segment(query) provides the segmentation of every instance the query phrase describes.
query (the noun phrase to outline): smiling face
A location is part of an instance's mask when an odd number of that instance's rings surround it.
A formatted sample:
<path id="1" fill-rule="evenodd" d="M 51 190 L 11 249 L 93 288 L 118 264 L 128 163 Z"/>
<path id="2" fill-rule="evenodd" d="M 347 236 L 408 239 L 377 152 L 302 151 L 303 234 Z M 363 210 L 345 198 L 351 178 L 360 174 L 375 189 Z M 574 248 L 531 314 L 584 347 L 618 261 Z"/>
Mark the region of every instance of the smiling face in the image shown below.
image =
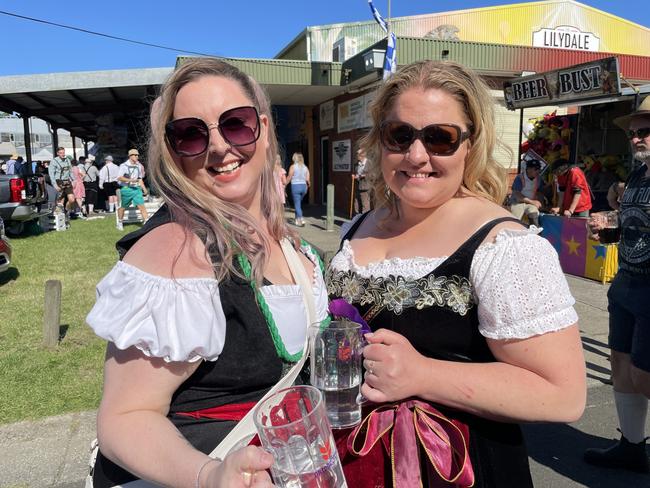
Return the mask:
<path id="1" fill-rule="evenodd" d="M 172 120 L 192 117 L 202 119 L 209 127 L 209 143 L 206 151 L 196 156 L 180 157 L 170 150 L 173 159 L 189 179 L 199 186 L 209 191 L 222 200 L 239 204 L 250 210 L 259 210 L 260 202 L 261 176 L 266 160 L 268 119 L 264 115 L 260 115 L 261 134 L 257 141 L 249 145 L 234 147 L 224 140 L 215 123 L 225 111 L 238 107 L 255 105 L 237 82 L 225 77 L 206 75 L 184 85 L 177 93 L 173 111 Z"/>
<path id="2" fill-rule="evenodd" d="M 463 179 L 466 157 L 470 147 L 470 140 L 464 140 L 454 154 L 446 156 L 439 156 L 428 153 L 421 139 L 415 139 L 405 153 L 393 152 L 382 146 L 381 159 L 381 168 L 384 180 L 392 192 L 398 197 L 402 211 L 406 211 L 410 207 L 420 209 L 436 208 L 449 200 L 460 190 Z M 415 87 L 405 91 L 396 98 L 393 106 L 386 115 L 385 121 L 394 122 L 405 122 L 418 130 L 432 124 L 455 124 L 463 131 L 469 130 L 469 124 L 459 102 L 446 91 L 434 88 L 430 89 Z"/>

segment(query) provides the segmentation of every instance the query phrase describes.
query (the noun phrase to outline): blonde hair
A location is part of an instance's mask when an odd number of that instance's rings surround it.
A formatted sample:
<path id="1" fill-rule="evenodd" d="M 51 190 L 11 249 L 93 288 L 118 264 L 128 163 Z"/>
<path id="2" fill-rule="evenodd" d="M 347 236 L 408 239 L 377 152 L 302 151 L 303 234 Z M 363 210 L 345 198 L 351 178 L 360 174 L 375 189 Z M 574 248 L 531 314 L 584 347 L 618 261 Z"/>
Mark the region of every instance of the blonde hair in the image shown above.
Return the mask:
<path id="1" fill-rule="evenodd" d="M 176 69 L 162 87 L 160 97 L 151 106 L 151 131 L 148 150 L 149 174 L 152 184 L 167 204 L 175 222 L 202 239 L 210 256 L 218 280 L 225 280 L 233 274 L 241 277 L 241 273 L 234 263 L 236 256 L 242 252 L 251 263 L 252 277 L 258 285 L 262 283 L 264 268 L 269 256 L 270 249 L 267 235 L 250 213 L 240 205 L 220 199 L 209 191 L 196 185 L 174 161 L 165 139 L 165 126 L 172 118 L 177 94 L 183 86 L 204 76 L 219 76 L 236 82 L 255 107 L 268 118 L 266 162 L 261 175 L 261 211 L 266 220 L 268 233 L 272 239 L 279 240 L 287 236 L 296 237 L 286 224 L 282 207 L 273 178 L 274 161 L 278 146 L 269 100 L 263 89 L 257 82 L 234 66 L 215 58 L 198 58 L 186 62 Z"/>
<path id="2" fill-rule="evenodd" d="M 295 165 L 296 164 L 303 166 L 305 165 L 304 158 L 302 154 L 298 152 L 294 152 L 292 156 L 292 161 Z"/>
<path id="3" fill-rule="evenodd" d="M 381 156 L 380 127 L 399 96 L 407 90 L 415 88 L 444 90 L 458 101 L 466 117 L 471 136 L 471 145 L 466 158 L 462 186 L 472 193 L 501 205 L 506 193 L 506 170 L 493 158 L 496 145 L 501 143 L 497 138 L 494 124 L 493 101 L 488 88 L 475 72 L 459 64 L 453 62 L 424 60 L 407 65 L 401 68 L 379 88 L 370 109 L 374 125 L 361 141 L 361 149 L 365 151 L 369 162 L 367 175 L 373 184 L 377 206 L 388 208 L 393 216 L 398 214 L 397 200 L 393 193 L 388 191 L 381 170 L 380 160 Z"/>

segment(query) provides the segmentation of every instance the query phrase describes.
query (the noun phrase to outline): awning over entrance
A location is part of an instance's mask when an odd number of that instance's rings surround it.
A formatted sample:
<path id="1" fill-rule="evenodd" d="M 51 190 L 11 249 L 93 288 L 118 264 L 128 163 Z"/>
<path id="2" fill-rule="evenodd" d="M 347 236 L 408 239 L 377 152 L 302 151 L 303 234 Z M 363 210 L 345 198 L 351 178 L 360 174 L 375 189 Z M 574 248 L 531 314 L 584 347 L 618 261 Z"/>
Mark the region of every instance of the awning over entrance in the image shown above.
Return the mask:
<path id="1" fill-rule="evenodd" d="M 137 120 L 145 114 L 151 101 L 155 98 L 160 86 L 171 72 L 173 68 L 151 68 L 145 69 L 120 70 L 12 76 L 0 77 L 0 111 L 16 112 L 23 116 L 34 116 L 45 120 L 55 128 L 65 129 L 75 136 L 85 140 L 97 140 L 97 118 L 107 114 L 117 114 L 126 121 Z"/>

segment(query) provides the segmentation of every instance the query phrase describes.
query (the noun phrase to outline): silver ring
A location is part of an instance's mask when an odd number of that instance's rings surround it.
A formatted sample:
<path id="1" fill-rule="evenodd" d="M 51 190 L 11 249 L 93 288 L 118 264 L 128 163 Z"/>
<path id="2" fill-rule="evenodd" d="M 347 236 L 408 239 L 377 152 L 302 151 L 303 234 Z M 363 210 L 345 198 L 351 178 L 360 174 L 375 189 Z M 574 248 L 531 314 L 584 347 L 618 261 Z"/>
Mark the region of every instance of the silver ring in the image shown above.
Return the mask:
<path id="1" fill-rule="evenodd" d="M 373 371 L 374 361 L 370 360 L 368 362 L 368 366 L 367 368 L 368 372 L 372 375 L 374 375 L 374 369 Z"/>

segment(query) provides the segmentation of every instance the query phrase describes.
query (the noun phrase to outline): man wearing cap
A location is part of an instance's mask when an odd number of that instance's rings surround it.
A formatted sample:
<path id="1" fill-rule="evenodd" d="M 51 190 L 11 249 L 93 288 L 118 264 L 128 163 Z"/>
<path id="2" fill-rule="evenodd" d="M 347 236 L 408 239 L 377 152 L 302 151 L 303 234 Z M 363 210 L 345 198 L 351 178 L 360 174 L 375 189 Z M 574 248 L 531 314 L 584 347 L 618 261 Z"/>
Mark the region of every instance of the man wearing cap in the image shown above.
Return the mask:
<path id="1" fill-rule="evenodd" d="M 510 208 L 511 211 L 516 218 L 521 220 L 524 215 L 526 215 L 530 223 L 539 227 L 539 212 L 544 198 L 542 192 L 543 182 L 541 177 L 540 179 L 541 161 L 532 159 L 526 162 L 526 170 L 515 177 L 512 186 L 512 202 Z"/>
<path id="2" fill-rule="evenodd" d="M 630 142 L 635 160 L 643 164 L 630 174 L 620 203 L 619 214 L 621 237 L 618 247 L 619 270 L 608 292 L 609 330 L 609 343 L 611 350 L 611 367 L 615 402 L 621 434 L 620 440 L 610 448 L 602 449 L 591 448 L 585 451 L 585 461 L 591 464 L 646 473 L 650 472 L 650 466 L 646 450 L 645 426 L 650 395 L 650 159 L 650 97 L 646 97 L 636 111 L 627 116 L 616 118 L 614 122 L 625 130 Z M 592 232 L 597 236 L 600 229 L 592 219 L 589 223 Z"/>
<path id="3" fill-rule="evenodd" d="M 140 210 L 142 218 L 145 222 L 148 220 L 148 215 L 144 205 L 142 176 L 143 177 L 141 166 L 138 160 L 139 154 L 138 149 L 130 149 L 128 152 L 128 160 L 120 165 L 118 175 L 118 182 L 120 186 L 121 205 L 118 209 L 117 224 L 118 230 L 123 230 L 123 219 L 125 208 L 133 204 Z"/>
<path id="4" fill-rule="evenodd" d="M 557 178 L 557 182 L 562 195 L 562 199 L 561 206 L 551 209 L 551 213 L 562 215 L 566 217 L 588 217 L 592 205 L 591 192 L 584 172 L 579 168 L 566 159 L 558 159 L 552 164 L 551 169 L 553 173 Z"/>
<path id="5" fill-rule="evenodd" d="M 117 179 L 119 174 L 119 167 L 115 165 L 112 155 L 107 155 L 104 159 L 104 165 L 99 172 L 99 188 L 103 190 L 107 198 L 106 207 L 107 211 L 112 212 L 116 211 L 117 207 L 117 199 L 116 192 L 118 188 L 118 183 Z"/>
<path id="6" fill-rule="evenodd" d="M 74 175 L 71 170 L 72 168 L 70 160 L 65 157 L 65 147 L 57 147 L 57 156 L 52 159 L 48 168 L 48 172 L 52 185 L 58 194 L 57 202 L 60 200 L 65 200 L 65 207 L 69 212 L 76 208 L 76 202 L 72 186 Z"/>

